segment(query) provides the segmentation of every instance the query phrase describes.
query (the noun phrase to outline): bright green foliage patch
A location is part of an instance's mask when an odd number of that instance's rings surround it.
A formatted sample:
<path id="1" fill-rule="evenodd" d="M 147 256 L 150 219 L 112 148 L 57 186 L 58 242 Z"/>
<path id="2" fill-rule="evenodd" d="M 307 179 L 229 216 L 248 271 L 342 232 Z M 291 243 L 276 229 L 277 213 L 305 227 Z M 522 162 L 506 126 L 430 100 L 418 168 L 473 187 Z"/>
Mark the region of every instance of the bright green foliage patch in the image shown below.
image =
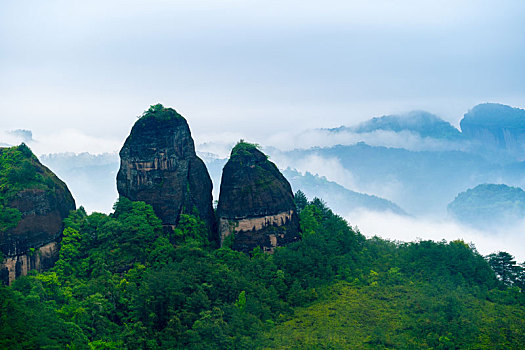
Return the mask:
<path id="1" fill-rule="evenodd" d="M 231 153 L 230 157 L 233 158 L 239 156 L 247 156 L 251 155 L 254 150 L 259 150 L 260 146 L 256 144 L 245 142 L 242 138 L 234 147 L 231 152 Z"/>
<path id="2" fill-rule="evenodd" d="M 45 187 L 44 180 L 44 174 L 38 172 L 35 163 L 38 162 L 36 158 L 24 143 L 19 146 L 7 148 L 0 148 L 0 193 L 3 199 L 8 198 L 17 192 L 23 189 Z"/>
<path id="3" fill-rule="evenodd" d="M 4 207 L 4 205 L 0 204 L 0 232 L 2 232 L 17 226 L 22 216 L 20 211 L 16 208 Z"/>
<path id="4" fill-rule="evenodd" d="M 164 107 L 162 104 L 157 104 L 155 105 L 151 105 L 149 109 L 142 114 L 139 119 L 143 121 L 152 118 L 165 121 L 176 119 L 182 119 L 184 118 L 173 109 Z"/>
<path id="5" fill-rule="evenodd" d="M 294 318 L 276 327 L 266 334 L 271 341 L 267 348 L 278 349 L 419 349 L 427 348 L 442 349 L 494 349 L 497 343 L 499 348 L 508 348 L 521 349 L 525 347 L 525 309 L 477 297 L 467 288 L 453 285 L 439 286 L 432 282 L 412 281 L 406 275 L 393 278 L 390 273 L 375 275 L 371 273 L 369 284 L 338 282 L 321 290 L 322 299 L 309 307 L 297 309 Z"/>

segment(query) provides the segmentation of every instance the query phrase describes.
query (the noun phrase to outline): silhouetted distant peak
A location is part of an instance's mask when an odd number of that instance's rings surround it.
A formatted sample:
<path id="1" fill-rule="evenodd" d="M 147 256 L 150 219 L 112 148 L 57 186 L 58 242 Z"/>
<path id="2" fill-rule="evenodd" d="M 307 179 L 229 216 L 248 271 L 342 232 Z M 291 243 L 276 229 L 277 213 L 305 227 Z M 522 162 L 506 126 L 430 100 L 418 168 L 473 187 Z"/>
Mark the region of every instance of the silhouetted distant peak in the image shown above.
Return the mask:
<path id="1" fill-rule="evenodd" d="M 470 124 L 491 127 L 497 127 L 511 129 L 525 129 L 525 109 L 516 108 L 506 105 L 495 103 L 484 103 L 476 106 L 466 113 L 460 124 L 463 131 Z"/>
<path id="2" fill-rule="evenodd" d="M 508 153 L 522 159 L 525 149 L 525 110 L 500 104 L 490 103 L 484 103 L 476 106 L 466 113 L 460 124 L 463 135 L 467 138 L 478 141 L 485 148 L 494 148 L 504 150 Z"/>
<path id="3" fill-rule="evenodd" d="M 448 211 L 458 220 L 473 226 L 481 228 L 489 226 L 508 225 L 521 221 L 525 216 L 525 191 L 518 187 L 513 187 L 502 184 L 481 184 L 472 189 L 468 189 L 464 192 L 459 193 L 455 199 L 448 206 Z"/>
<path id="4" fill-rule="evenodd" d="M 422 137 L 443 138 L 447 139 L 460 137 L 460 132 L 453 126 L 435 115 L 425 111 L 413 111 L 405 114 L 393 115 L 388 115 L 380 117 L 375 117 L 356 126 L 352 127 L 342 127 L 332 131 L 339 131 L 346 130 L 358 133 L 367 133 L 380 130 L 397 132 L 406 131 L 412 132 L 418 134 Z"/>

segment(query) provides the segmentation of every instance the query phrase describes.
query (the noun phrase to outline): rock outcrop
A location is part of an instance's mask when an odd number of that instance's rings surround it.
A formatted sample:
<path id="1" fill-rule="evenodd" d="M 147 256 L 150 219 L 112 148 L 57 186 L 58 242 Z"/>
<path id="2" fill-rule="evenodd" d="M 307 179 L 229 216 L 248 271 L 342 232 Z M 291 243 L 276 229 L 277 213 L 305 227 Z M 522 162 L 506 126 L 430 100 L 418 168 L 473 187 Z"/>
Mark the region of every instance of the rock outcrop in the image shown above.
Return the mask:
<path id="1" fill-rule="evenodd" d="M 54 174 L 47 168 L 41 164 L 26 145 L 22 144 L 18 147 L 0 148 L 0 250 L 4 258 L 0 267 L 0 281 L 9 284 L 18 277 L 26 274 L 30 270 L 43 270 L 52 266 L 58 257 L 58 246 L 63 227 L 63 220 L 75 206 L 75 202 L 66 185 Z"/>
<path id="2" fill-rule="evenodd" d="M 256 146 L 242 141 L 233 148 L 229 160 L 224 167 L 222 176 L 217 214 L 219 219 L 219 229 L 221 245 L 228 239 L 233 249 L 245 252 L 249 252 L 258 245 L 265 251 L 272 252 L 275 247 L 286 245 L 299 239 L 299 222 L 292 192 L 290 185 L 274 164 L 268 160 L 266 155 L 258 150 Z"/>
<path id="3" fill-rule="evenodd" d="M 492 147 L 498 149 L 502 149 L 518 156 L 521 160 L 525 159 L 522 154 L 525 152 L 525 110 L 499 104 L 487 103 L 476 106 L 466 113 L 460 123 L 461 129 L 464 136 L 469 139 L 477 141 L 484 147 Z"/>
<path id="4" fill-rule="evenodd" d="M 144 201 L 152 206 L 156 214 L 162 221 L 166 228 L 172 227 L 178 223 L 181 214 L 195 214 L 205 221 L 211 232 L 215 232 L 215 218 L 212 205 L 212 182 L 203 161 L 196 154 L 194 144 L 188 124 L 184 118 L 174 110 L 170 108 L 165 108 L 161 105 L 155 105 L 145 112 L 134 125 L 120 152 L 121 163 L 117 178 L 117 187 L 119 195 L 135 201 Z"/>

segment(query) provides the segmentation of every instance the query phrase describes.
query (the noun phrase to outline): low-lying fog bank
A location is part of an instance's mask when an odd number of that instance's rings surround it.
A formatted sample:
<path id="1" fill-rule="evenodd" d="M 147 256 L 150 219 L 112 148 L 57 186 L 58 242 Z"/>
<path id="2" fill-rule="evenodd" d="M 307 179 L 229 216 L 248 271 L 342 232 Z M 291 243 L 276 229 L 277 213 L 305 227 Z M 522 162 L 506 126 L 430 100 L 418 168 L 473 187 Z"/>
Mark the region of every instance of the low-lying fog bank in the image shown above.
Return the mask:
<path id="1" fill-rule="evenodd" d="M 460 224 L 449 218 L 403 216 L 388 212 L 376 212 L 360 210 L 343 215 L 353 228 L 357 226 L 361 233 L 368 237 L 377 236 L 387 239 L 408 242 L 418 240 L 429 240 L 439 241 L 444 239 L 448 241 L 460 239 L 467 243 L 473 243 L 480 254 L 485 255 L 499 251 L 505 251 L 515 256 L 518 262 L 525 262 L 525 220 L 512 226 L 504 227 L 494 230 L 487 231 L 479 230 Z"/>

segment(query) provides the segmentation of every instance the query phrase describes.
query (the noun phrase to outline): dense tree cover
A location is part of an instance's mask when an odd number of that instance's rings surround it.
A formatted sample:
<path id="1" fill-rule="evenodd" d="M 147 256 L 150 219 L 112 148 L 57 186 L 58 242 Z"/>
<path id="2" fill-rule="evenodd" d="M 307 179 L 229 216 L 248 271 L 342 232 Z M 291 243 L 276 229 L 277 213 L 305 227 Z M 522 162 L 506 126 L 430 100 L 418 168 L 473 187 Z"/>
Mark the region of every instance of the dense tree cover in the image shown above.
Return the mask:
<path id="1" fill-rule="evenodd" d="M 517 264 L 513 256 L 506 252 L 500 252 L 491 254 L 487 258 L 488 262 L 496 274 L 501 283 L 506 286 L 515 286 L 521 289 L 521 290 L 525 290 L 525 264 Z"/>
<path id="2" fill-rule="evenodd" d="M 293 318 L 282 323 L 265 334 L 269 341 L 264 348 L 292 349 L 525 349 L 525 309 L 512 304 L 497 302 L 477 296 L 468 287 L 448 284 L 442 286 L 432 282 L 416 281 L 394 269 L 390 273 L 371 275 L 368 283 L 339 281 L 332 285 L 319 290 L 320 298 L 310 306 L 297 308 Z"/>
<path id="3" fill-rule="evenodd" d="M 173 348 L 202 349 L 291 348 L 356 348 L 421 347 L 448 348 L 486 346 L 521 348 L 524 337 L 525 300 L 519 288 L 500 283 L 487 261 L 470 246 L 462 242 L 436 242 L 394 243 L 377 238 L 367 239 L 336 215 L 319 198 L 308 202 L 298 193 L 302 240 L 267 255 L 257 248 L 249 255 L 226 248 L 215 249 L 208 241 L 208 233 L 202 221 L 192 215 L 184 215 L 175 230 L 164 229 L 149 205 L 120 198 L 111 215 L 96 213 L 89 215 L 81 208 L 66 218 L 59 259 L 53 270 L 20 278 L 10 287 L 0 287 L 0 348 L 65 348 L 66 344 L 75 349 L 158 349 Z"/>

